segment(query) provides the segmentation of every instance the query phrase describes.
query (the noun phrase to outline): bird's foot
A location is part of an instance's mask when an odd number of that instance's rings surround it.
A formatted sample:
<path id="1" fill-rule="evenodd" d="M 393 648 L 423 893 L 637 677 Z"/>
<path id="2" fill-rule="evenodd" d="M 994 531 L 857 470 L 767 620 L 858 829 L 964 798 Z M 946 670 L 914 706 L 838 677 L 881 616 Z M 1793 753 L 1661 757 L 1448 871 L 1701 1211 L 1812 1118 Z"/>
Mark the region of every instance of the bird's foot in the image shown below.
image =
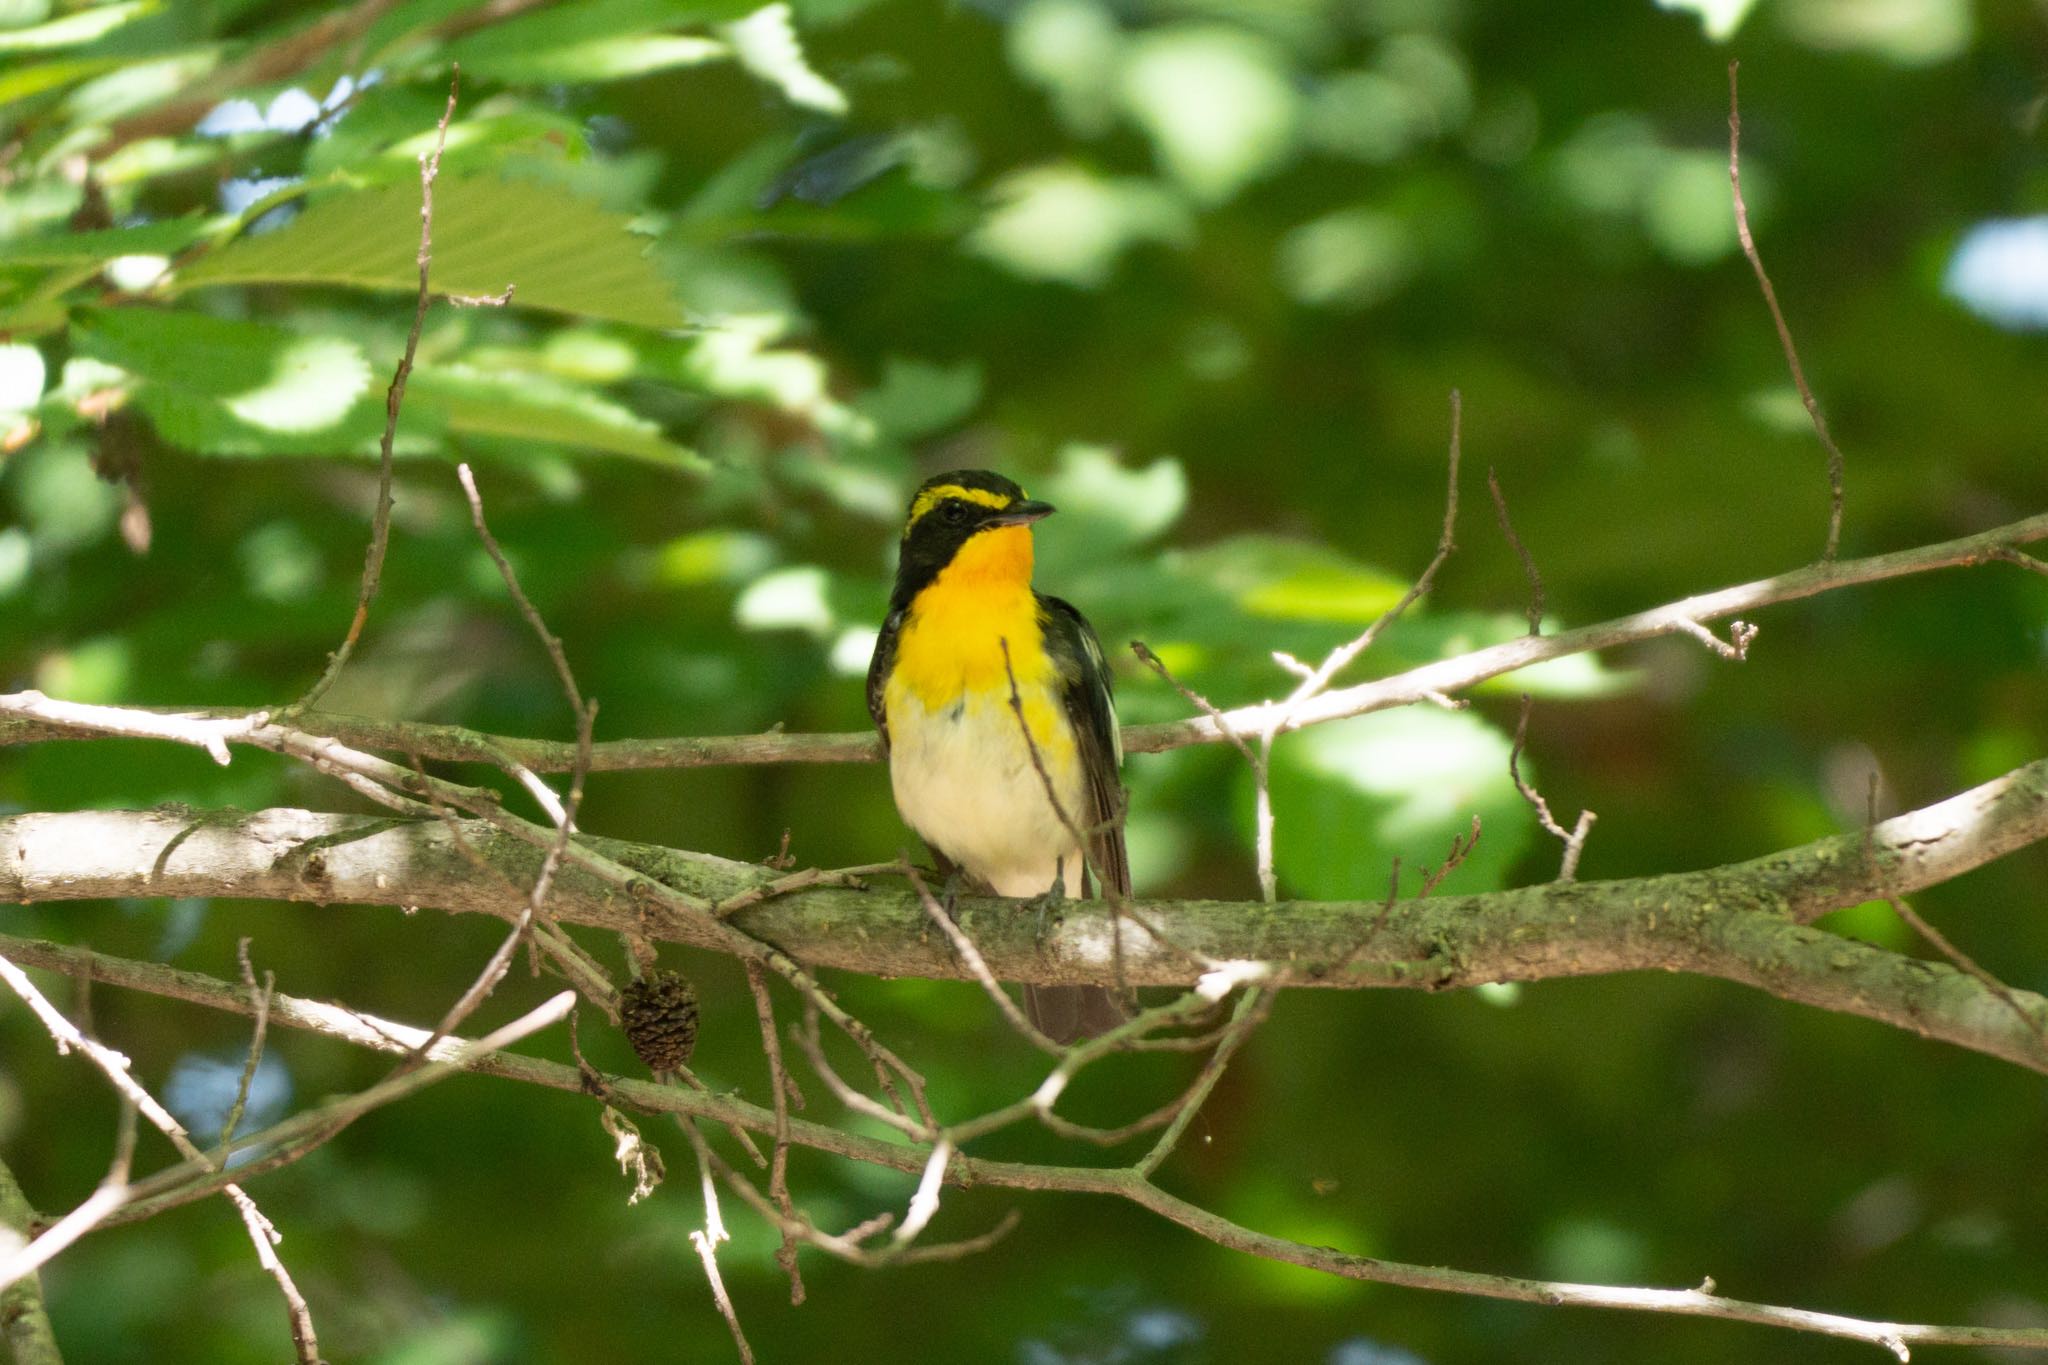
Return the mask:
<path id="1" fill-rule="evenodd" d="M 965 875 L 962 869 L 956 866 L 949 871 L 939 889 L 938 900 L 948 920 L 957 926 L 959 921 L 957 900 L 965 882 Z"/>
<path id="2" fill-rule="evenodd" d="M 1046 891 L 1023 901 L 1023 906 L 1035 915 L 1035 934 L 1041 940 L 1045 938 L 1053 925 L 1060 917 L 1068 898 L 1065 887 L 1064 868 L 1063 863 L 1056 866 L 1053 882 Z"/>

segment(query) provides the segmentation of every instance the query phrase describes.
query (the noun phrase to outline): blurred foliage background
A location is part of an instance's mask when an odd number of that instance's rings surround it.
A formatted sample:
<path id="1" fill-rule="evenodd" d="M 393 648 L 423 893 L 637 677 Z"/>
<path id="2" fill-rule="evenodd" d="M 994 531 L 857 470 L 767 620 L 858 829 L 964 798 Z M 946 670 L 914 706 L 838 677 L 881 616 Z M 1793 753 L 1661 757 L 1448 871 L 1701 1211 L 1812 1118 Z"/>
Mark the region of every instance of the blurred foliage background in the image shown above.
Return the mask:
<path id="1" fill-rule="evenodd" d="M 1847 556 L 1980 530 L 2043 506 L 2048 308 L 2048 12 L 2017 0 L 1688 0 L 1488 6 L 1465 0 L 1141 0 L 468 2 L 0 1 L 0 684 L 106 703 L 275 704 L 305 687 L 346 624 L 362 560 L 385 387 L 411 314 L 419 155 L 462 64 L 437 206 L 436 287 L 517 294 L 509 309 L 432 311 L 401 428 L 396 538 L 365 648 L 325 703 L 334 709 L 566 737 L 567 709 L 470 530 L 451 466 L 473 461 L 497 532 L 602 708 L 599 737 L 864 727 L 861 684 L 907 490 L 938 468 L 997 467 L 1064 509 L 1041 528 L 1039 580 L 1227 705 L 1284 690 L 1271 650 L 1312 657 L 1386 608 L 1436 540 L 1450 389 L 1465 394 L 1465 518 L 1440 590 L 1358 667 L 1379 673 L 1519 633 L 1525 590 L 1480 486 L 1496 466 L 1560 624 L 1581 624 L 1810 561 L 1824 538 L 1824 466 L 1733 233 L 1726 175 L 1727 61 L 1743 60 L 1746 188 L 1764 253 L 1848 460 Z M 1685 1284 L 1868 1316 L 2048 1323 L 2048 1094 L 2011 1067 L 1705 980 L 1617 978 L 1457 994 L 1295 993 L 1235 1065 L 1166 1183 L 1264 1231 L 1403 1259 L 1579 1279 Z M 1486 833 L 1448 892 L 1548 879 L 1556 865 L 1504 773 L 1516 692 L 1537 693 L 1530 763 L 1561 814 L 1600 812 L 1581 875 L 1623 877 L 1747 857 L 1860 823 L 1873 772 L 1887 810 L 1923 803 L 2044 753 L 2048 583 L 1997 567 L 1861 589 L 1770 611 L 1749 662 L 1728 666 L 1683 640 L 1503 679 L 1469 711 L 1373 715 L 1283 741 L 1275 777 L 1285 893 L 1378 897 L 1392 857 L 1426 866 L 1476 811 Z M 589 1102 L 464 1077 L 360 1123 L 305 1163 L 257 1184 L 334 1359 L 391 1365 L 730 1358 L 685 1235 L 702 1216 L 688 1179 L 632 1210 Z M 1725 1324 L 1534 1309 L 1348 1284 L 1232 1255 L 1114 1203 L 958 1192 L 938 1230 L 965 1234 L 1020 1204 L 1021 1230 L 972 1261 L 875 1274 L 809 1261 L 810 1303 L 790 1309 L 766 1231 L 740 1214 L 725 1273 L 763 1359 L 1067 1362 L 1861 1359 L 1868 1349 Z M 286 990 L 414 1020 L 436 1018 L 498 938 L 496 925 L 390 911 L 182 901 L 13 909 L 6 926 L 230 976 L 239 935 Z M 288 1351 L 281 1306 L 219 1201 L 87 1239 L 46 1273 L 71 1362 L 276 1361 Z M 876 767 L 601 775 L 582 822 L 596 832 L 760 859 L 791 829 L 797 858 L 826 866 L 888 857 L 908 841 Z M 335 785 L 260 755 L 102 742 L 0 751 L 0 811 L 156 804 L 354 807 Z M 1131 761 L 1133 862 L 1142 893 L 1253 896 L 1244 764 L 1218 746 Z M 11 1009 L 0 1013 L 0 1150 L 42 1208 L 68 1208 L 104 1171 L 114 1109 L 102 1085 Z M 959 1113 L 1021 1094 L 1040 1067 L 969 987 L 836 981 Z M 101 989 L 97 1025 L 191 1122 L 215 1124 L 247 1039 L 236 1020 Z M 1924 897 L 1922 911 L 2015 984 L 2048 989 L 2043 855 L 2029 851 Z M 671 950 L 707 998 L 703 1075 L 766 1100 L 752 1009 L 730 964 Z M 252 1120 L 380 1075 L 386 1063 L 314 1038 L 273 1037 Z M 797 1195 L 827 1225 L 901 1205 L 907 1179 L 799 1154 Z M 1149 1057 L 1076 1098 L 1077 1115 L 1177 1085 L 1186 1063 Z M 1120 656 L 1125 720 L 1177 717 L 1180 700 Z M 1865 906 L 1834 926 L 1914 951 L 1887 911 Z M 1071 1158 L 1052 1141 L 1009 1136 L 989 1154 Z M 489 1010 L 506 1017 L 547 987 L 515 976 Z M 622 1044 L 585 1034 L 599 1065 L 629 1067 Z"/>

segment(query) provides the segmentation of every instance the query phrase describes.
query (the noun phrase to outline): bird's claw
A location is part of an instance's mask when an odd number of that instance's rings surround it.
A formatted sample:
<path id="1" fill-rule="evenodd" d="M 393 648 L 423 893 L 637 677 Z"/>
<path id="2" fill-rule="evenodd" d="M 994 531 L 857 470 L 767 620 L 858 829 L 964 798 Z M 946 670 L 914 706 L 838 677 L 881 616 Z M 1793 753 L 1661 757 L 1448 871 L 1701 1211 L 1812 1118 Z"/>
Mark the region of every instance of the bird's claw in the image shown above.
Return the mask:
<path id="1" fill-rule="evenodd" d="M 1058 919 L 1068 898 L 1065 888 L 1064 867 L 1063 862 L 1056 866 L 1053 882 L 1045 892 L 1025 900 L 1022 904 L 1035 915 L 1035 935 L 1041 940 L 1046 937 L 1052 924 Z"/>

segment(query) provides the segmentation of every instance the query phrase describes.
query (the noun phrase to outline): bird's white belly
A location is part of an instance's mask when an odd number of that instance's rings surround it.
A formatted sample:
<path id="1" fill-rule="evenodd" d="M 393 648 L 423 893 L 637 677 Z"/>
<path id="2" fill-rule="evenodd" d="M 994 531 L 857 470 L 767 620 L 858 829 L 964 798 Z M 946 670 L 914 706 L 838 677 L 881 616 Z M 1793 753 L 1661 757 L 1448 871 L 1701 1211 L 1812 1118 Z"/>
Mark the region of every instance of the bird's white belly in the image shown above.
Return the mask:
<path id="1" fill-rule="evenodd" d="M 891 778 L 896 805 L 907 823 L 936 849 L 1004 896 L 1034 896 L 1047 892 L 1060 871 L 1068 894 L 1080 894 L 1081 861 L 1072 835 L 1053 808 L 1006 692 L 999 697 L 961 696 L 954 704 L 930 709 L 913 694 L 895 693 L 888 700 Z M 1040 755 L 1067 816 L 1082 830 L 1091 820 L 1084 779 L 1073 744 L 1040 745 Z"/>

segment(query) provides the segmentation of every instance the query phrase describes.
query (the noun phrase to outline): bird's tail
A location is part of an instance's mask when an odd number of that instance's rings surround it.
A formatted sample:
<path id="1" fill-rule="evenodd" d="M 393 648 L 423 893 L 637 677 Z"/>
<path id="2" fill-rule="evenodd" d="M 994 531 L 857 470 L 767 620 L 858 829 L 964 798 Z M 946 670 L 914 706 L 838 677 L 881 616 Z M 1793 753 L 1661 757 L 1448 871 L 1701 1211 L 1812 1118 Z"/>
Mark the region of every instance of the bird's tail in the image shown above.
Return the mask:
<path id="1" fill-rule="evenodd" d="M 1034 1026 L 1056 1043 L 1066 1044 L 1103 1034 L 1127 1021 L 1132 1014 L 1116 993 L 1107 988 L 1092 986 L 1043 986 L 1026 984 L 1022 990 L 1025 1013 Z"/>

